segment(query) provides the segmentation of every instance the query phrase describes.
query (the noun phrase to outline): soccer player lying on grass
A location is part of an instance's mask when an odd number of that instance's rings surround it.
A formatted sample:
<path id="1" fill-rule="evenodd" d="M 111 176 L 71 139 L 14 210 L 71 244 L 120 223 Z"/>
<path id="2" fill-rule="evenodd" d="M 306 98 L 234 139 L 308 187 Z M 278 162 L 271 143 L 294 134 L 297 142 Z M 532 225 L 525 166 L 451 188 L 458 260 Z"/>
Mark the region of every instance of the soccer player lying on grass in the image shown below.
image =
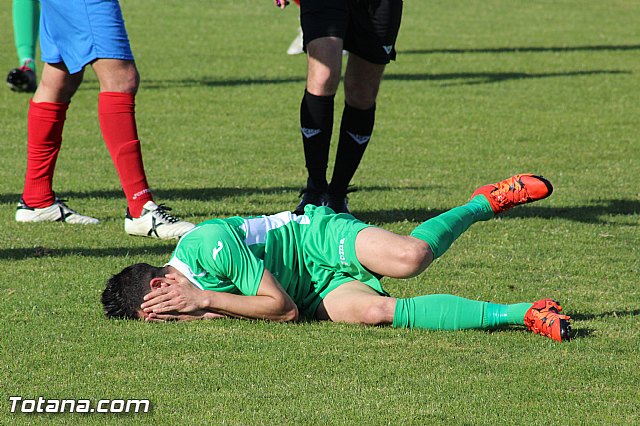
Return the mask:
<path id="1" fill-rule="evenodd" d="M 545 178 L 522 173 L 498 183 L 477 188 L 469 202 L 430 219 L 415 228 L 410 236 L 403 236 L 366 224 L 347 214 L 337 214 L 327 207 L 306 206 L 304 216 L 285 212 L 274 215 L 249 218 L 235 217 L 205 221 L 182 237 L 168 263 L 163 268 L 141 263 L 130 266 L 108 280 L 102 298 L 106 316 L 116 318 L 144 319 L 151 321 L 199 319 L 229 317 L 290 321 L 302 318 L 374 325 L 437 330 L 490 329 L 508 325 L 523 325 L 533 332 L 560 341 L 570 340 L 570 317 L 561 314 L 562 306 L 549 298 L 535 302 L 505 305 L 466 299 L 450 295 L 433 294 L 404 299 L 389 297 L 380 284 L 381 277 L 408 278 L 417 276 L 446 251 L 454 241 L 475 222 L 488 220 L 509 208 L 548 197 L 553 188 Z"/>

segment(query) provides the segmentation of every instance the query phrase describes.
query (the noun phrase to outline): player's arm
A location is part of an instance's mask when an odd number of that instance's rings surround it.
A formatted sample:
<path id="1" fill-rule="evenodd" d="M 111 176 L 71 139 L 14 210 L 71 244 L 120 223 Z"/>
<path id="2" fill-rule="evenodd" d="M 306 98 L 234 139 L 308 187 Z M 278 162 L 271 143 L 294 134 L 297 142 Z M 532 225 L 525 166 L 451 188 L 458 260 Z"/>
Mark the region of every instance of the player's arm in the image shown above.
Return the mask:
<path id="1" fill-rule="evenodd" d="M 286 293 L 271 273 L 265 269 L 256 296 L 251 296 L 238 295 L 227 293 L 223 293 L 211 291 L 206 292 L 206 297 L 203 303 L 203 308 L 210 312 L 230 316 L 255 319 L 264 319 L 281 322 L 294 321 L 298 320 L 298 309 L 291 297 Z"/>
<path id="2" fill-rule="evenodd" d="M 183 276 L 172 274 L 166 276 L 176 283 L 157 289 L 145 296 L 142 308 L 149 320 L 175 320 L 186 319 L 190 316 L 197 316 L 204 319 L 217 318 L 225 316 L 254 319 L 264 319 L 281 322 L 298 320 L 298 310 L 296 305 L 269 271 L 265 269 L 255 296 L 248 296 L 198 289 Z M 200 316 L 202 312 L 208 313 Z"/>

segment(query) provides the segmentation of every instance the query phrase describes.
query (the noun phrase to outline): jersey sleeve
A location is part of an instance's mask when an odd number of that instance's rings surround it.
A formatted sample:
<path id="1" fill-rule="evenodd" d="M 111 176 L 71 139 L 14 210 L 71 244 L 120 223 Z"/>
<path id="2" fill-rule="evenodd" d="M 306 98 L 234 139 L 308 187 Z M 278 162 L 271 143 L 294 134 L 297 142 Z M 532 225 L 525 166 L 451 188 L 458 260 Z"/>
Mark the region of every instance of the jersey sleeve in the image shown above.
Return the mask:
<path id="1" fill-rule="evenodd" d="M 203 236 L 199 249 L 199 259 L 203 267 L 222 281 L 229 281 L 244 295 L 253 296 L 257 293 L 264 270 L 264 261 L 253 254 L 239 233 L 227 224 L 207 225 L 207 231 Z"/>

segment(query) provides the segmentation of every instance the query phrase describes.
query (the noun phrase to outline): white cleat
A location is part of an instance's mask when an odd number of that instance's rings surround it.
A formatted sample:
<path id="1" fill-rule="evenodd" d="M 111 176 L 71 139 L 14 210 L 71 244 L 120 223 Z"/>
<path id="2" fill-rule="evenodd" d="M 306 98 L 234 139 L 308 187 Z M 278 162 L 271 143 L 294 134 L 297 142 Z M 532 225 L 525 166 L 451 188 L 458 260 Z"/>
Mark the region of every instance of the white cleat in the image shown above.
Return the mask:
<path id="1" fill-rule="evenodd" d="M 125 232 L 131 235 L 163 239 L 175 239 L 180 237 L 195 227 L 192 223 L 180 220 L 167 212 L 171 209 L 163 205 L 158 205 L 152 201 L 149 201 L 144 205 L 140 218 L 132 218 L 128 211 L 125 220 Z"/>
<path id="2" fill-rule="evenodd" d="M 82 215 L 70 208 L 65 204 L 65 200 L 57 199 L 57 197 L 52 205 L 44 208 L 33 208 L 29 206 L 21 199 L 17 209 L 15 217 L 17 222 L 63 222 L 72 224 L 93 225 L 100 223 L 98 219 Z"/>
<path id="3" fill-rule="evenodd" d="M 301 28 L 299 28 L 297 37 L 293 40 L 291 44 L 287 50 L 287 54 L 290 55 L 296 55 L 304 53 L 303 44 L 303 33 Z"/>

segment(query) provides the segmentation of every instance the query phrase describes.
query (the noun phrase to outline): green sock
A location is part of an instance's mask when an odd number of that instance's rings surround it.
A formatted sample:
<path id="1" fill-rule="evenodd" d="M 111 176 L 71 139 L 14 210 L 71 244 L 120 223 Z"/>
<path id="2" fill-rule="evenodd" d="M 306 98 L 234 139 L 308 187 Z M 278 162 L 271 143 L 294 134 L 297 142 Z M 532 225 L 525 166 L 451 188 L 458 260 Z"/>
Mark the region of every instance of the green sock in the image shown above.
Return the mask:
<path id="1" fill-rule="evenodd" d="M 435 294 L 406 299 L 397 299 L 392 327 L 399 328 L 414 328 L 436 330 L 489 329 L 493 329 L 507 325 L 523 325 L 525 312 L 533 305 L 529 303 L 522 303 L 506 305 L 471 300 L 451 295 Z"/>
<path id="2" fill-rule="evenodd" d="M 35 72 L 36 45 L 38 40 L 40 7 L 39 0 L 13 0 L 12 12 L 15 44 L 19 60 L 21 65 L 30 60 L 29 66 Z"/>
<path id="3" fill-rule="evenodd" d="M 413 230 L 410 235 L 428 243 L 433 253 L 435 260 L 443 255 L 453 242 L 475 222 L 480 221 L 489 220 L 495 216 L 488 201 L 484 195 L 478 195 L 471 200 L 466 204 L 452 209 L 426 221 Z"/>

